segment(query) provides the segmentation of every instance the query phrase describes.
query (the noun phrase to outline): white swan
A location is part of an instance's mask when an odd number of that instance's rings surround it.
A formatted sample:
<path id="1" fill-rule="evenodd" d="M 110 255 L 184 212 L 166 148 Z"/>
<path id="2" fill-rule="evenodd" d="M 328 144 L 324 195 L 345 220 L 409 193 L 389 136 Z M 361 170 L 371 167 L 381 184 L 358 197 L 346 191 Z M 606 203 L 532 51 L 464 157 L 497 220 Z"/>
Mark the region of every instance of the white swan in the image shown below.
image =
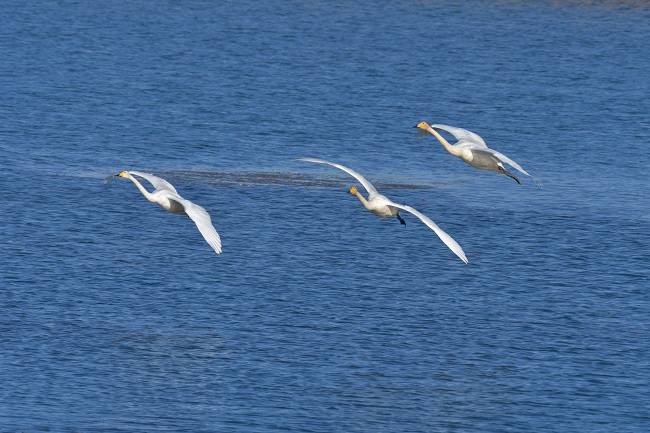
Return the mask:
<path id="1" fill-rule="evenodd" d="M 494 171 L 502 173 L 512 178 L 520 184 L 521 183 L 517 177 L 505 170 L 503 163 L 507 163 L 522 173 L 528 176 L 542 189 L 542 185 L 540 181 L 528 173 L 518 164 L 506 156 L 492 149 L 488 148 L 483 139 L 478 135 L 464 129 L 441 124 L 436 124 L 430 125 L 421 120 L 415 127 L 432 134 L 450 154 L 460 157 L 465 162 L 478 169 Z M 458 141 L 452 145 L 441 135 L 436 130 L 436 128 L 444 130 L 452 134 Z"/>
<path id="2" fill-rule="evenodd" d="M 184 214 L 192 219 L 203 236 L 208 243 L 218 255 L 222 252 L 220 236 L 212 224 L 210 216 L 204 208 L 191 202 L 181 197 L 173 186 L 168 182 L 163 179 L 150 174 L 134 171 L 122 171 L 103 180 L 104 183 L 115 177 L 123 177 L 132 180 L 143 195 L 150 201 L 158 204 L 166 210 L 172 213 L 179 214 Z M 150 194 L 133 175 L 139 176 L 145 179 L 153 185 L 155 190 Z"/>
<path id="3" fill-rule="evenodd" d="M 338 164 L 315 158 L 299 158 L 296 160 L 330 165 L 346 172 L 356 178 L 368 192 L 368 199 L 364 198 L 354 186 L 349 189 L 349 193 L 356 196 L 361 202 L 364 207 L 372 212 L 379 217 L 386 218 L 397 216 L 401 224 L 406 224 L 398 212 L 399 208 L 415 215 L 438 235 L 443 242 L 462 260 L 466 263 L 468 263 L 465 253 L 460 246 L 454 239 L 441 229 L 429 218 L 412 207 L 395 203 L 390 200 L 386 197 L 378 193 L 372 184 L 362 176 L 356 172 L 344 166 Z"/>

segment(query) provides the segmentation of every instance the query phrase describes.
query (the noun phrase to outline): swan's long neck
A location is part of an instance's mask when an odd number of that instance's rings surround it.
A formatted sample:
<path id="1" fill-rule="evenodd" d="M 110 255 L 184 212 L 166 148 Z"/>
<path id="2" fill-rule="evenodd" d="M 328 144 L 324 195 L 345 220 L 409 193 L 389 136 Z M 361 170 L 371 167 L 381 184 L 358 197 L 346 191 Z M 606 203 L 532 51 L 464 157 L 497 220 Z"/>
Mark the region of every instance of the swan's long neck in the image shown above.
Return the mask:
<path id="1" fill-rule="evenodd" d="M 370 204 L 369 203 L 363 195 L 357 190 L 354 193 L 355 196 L 359 199 L 362 204 L 366 209 L 371 210 Z"/>
<path id="2" fill-rule="evenodd" d="M 133 182 L 148 201 L 155 202 L 157 201 L 154 199 L 152 194 L 147 191 L 135 177 L 131 175 L 130 177 L 129 175 L 129 179 L 133 181 Z"/>
<path id="3" fill-rule="evenodd" d="M 452 145 L 441 135 L 433 128 L 432 127 L 427 125 L 427 130 L 433 135 L 434 135 L 437 139 L 448 152 L 453 155 L 458 156 L 459 156 L 462 150 L 462 149 L 457 148 Z"/>

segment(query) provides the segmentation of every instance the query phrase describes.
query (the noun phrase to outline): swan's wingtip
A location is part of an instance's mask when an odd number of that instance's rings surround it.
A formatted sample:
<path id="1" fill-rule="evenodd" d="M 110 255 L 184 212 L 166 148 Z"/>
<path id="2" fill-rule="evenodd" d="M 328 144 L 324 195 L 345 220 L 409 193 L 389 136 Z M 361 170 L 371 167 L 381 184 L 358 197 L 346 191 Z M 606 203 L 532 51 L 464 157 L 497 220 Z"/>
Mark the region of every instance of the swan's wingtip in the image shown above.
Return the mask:
<path id="1" fill-rule="evenodd" d="M 543 189 L 543 185 L 540 179 L 539 179 L 533 176 L 529 175 L 530 179 L 534 181 L 537 186 L 541 189 Z"/>

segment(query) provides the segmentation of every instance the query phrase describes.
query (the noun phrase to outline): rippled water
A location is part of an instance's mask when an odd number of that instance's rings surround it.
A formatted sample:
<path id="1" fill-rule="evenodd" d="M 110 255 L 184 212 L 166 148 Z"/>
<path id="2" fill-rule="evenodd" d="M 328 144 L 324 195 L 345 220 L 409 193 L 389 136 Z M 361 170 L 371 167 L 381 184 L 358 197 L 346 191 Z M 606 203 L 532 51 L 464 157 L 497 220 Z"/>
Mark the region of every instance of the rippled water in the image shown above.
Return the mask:
<path id="1" fill-rule="evenodd" d="M 539 431 L 642 432 L 650 431 L 650 283 L 650 209 L 646 187 L 649 131 L 650 10 L 646 2 L 349 2 L 109 2 L 105 4 L 48 1 L 35 4 L 5 2 L 1 7 L 0 150 L 2 157 L 0 232 L 0 432 L 216 432 Z M 522 186 L 500 174 L 476 170 L 448 154 L 432 137 L 415 138 L 413 126 L 420 120 L 468 128 L 542 180 L 543 190 L 522 176 Z M 465 266 L 425 225 L 407 213 L 406 226 L 371 215 L 346 191 L 358 182 L 338 169 L 294 160 L 313 156 L 341 163 L 365 175 L 383 193 L 426 214 L 460 243 L 471 262 Z M 120 178 L 102 185 L 102 179 L 125 168 L 150 172 L 169 180 L 184 197 L 206 208 L 223 240 L 223 254 L 216 256 L 186 216 L 173 215 L 146 201 L 131 182 Z"/>

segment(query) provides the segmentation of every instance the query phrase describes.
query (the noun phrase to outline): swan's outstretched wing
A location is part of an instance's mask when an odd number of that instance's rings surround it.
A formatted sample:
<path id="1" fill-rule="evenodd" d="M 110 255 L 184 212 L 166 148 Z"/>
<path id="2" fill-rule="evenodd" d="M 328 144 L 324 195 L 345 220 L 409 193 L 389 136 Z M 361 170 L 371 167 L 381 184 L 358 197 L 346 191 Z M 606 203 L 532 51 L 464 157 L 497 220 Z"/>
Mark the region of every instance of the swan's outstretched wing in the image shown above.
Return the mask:
<path id="1" fill-rule="evenodd" d="M 153 185 L 156 190 L 167 190 L 174 193 L 174 194 L 178 194 L 174 187 L 170 183 L 165 180 L 154 175 L 137 171 L 130 171 L 131 174 L 139 176 L 145 179 Z"/>
<path id="2" fill-rule="evenodd" d="M 460 143 L 454 144 L 463 146 L 463 141 L 471 143 L 478 147 L 487 148 L 487 146 L 484 141 L 479 135 L 467 130 L 460 128 L 442 124 L 432 124 L 430 127 L 444 130 L 452 134 Z"/>
<path id="3" fill-rule="evenodd" d="M 489 148 L 474 148 L 473 151 L 476 152 L 480 152 L 484 153 L 489 154 L 496 158 L 503 163 L 507 163 L 520 172 L 531 178 L 541 189 L 542 185 L 539 180 L 528 173 L 518 164 L 514 161 L 503 154 L 499 152 Z"/>
<path id="4" fill-rule="evenodd" d="M 441 229 L 428 217 L 410 206 L 398 204 L 391 202 L 389 204 L 397 208 L 402 209 L 411 213 L 418 217 L 423 222 L 436 233 L 439 237 L 447 246 L 450 249 L 462 260 L 468 264 L 468 260 L 464 252 L 458 243 L 449 235 Z"/>
<path id="5" fill-rule="evenodd" d="M 221 240 L 219 235 L 213 225 L 210 217 L 207 211 L 202 207 L 179 196 L 173 199 L 182 205 L 183 205 L 186 213 L 194 222 L 206 241 L 214 250 L 218 254 L 222 253 L 221 244 Z"/>
<path id="6" fill-rule="evenodd" d="M 344 171 L 356 178 L 363 186 L 367 191 L 370 197 L 371 196 L 379 194 L 372 184 L 360 174 L 344 166 L 324 160 L 315 158 L 299 158 L 295 160 L 317 163 L 326 164 L 335 167 Z"/>

